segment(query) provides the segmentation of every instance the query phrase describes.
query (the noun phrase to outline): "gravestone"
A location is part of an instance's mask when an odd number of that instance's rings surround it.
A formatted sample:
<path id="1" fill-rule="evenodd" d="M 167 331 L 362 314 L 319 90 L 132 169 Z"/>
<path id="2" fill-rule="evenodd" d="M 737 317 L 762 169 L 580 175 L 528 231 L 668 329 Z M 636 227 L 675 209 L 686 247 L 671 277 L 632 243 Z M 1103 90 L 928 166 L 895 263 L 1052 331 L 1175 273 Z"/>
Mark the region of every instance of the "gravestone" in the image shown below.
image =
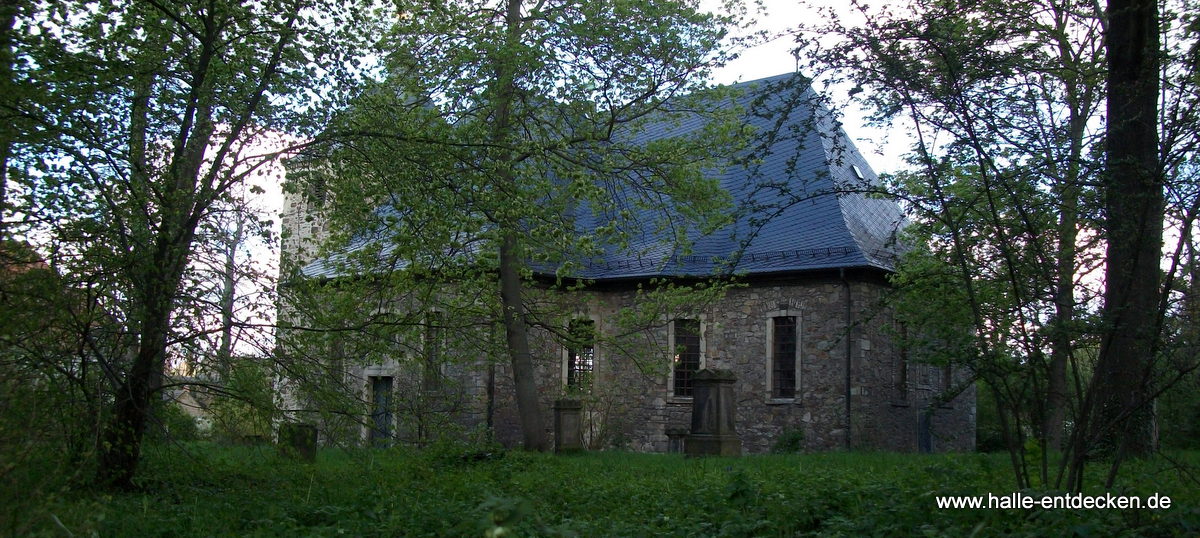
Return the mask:
<path id="1" fill-rule="evenodd" d="M 673 427 L 675 428 L 666 428 L 665 433 L 668 438 L 668 453 L 684 453 L 685 439 L 689 432 L 687 428 Z"/>
<path id="2" fill-rule="evenodd" d="M 569 452 L 583 450 L 583 443 L 581 413 L 582 406 L 580 401 L 571 399 L 560 399 L 555 401 L 554 406 L 555 440 L 555 452 Z"/>
<path id="3" fill-rule="evenodd" d="M 317 428 L 311 424 L 292 423 L 280 424 L 278 449 L 282 455 L 307 462 L 315 462 L 317 446 Z"/>
<path id="4" fill-rule="evenodd" d="M 689 456 L 705 456 L 709 455 L 736 456 L 741 455 L 741 441 L 736 431 L 735 422 L 735 401 L 733 388 L 736 378 L 732 371 L 703 369 L 697 372 L 693 380 L 693 404 L 691 433 L 687 436 L 684 451 Z"/>

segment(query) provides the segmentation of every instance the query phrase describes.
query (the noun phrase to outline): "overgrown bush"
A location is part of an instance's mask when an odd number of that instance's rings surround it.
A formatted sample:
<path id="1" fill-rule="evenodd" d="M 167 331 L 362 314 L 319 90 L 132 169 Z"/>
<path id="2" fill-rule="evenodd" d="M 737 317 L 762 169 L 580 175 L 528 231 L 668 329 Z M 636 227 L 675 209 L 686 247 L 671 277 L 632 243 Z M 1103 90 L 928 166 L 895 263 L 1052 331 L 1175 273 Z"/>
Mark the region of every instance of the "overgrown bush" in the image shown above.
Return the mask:
<path id="1" fill-rule="evenodd" d="M 987 385 L 981 383 L 977 392 L 976 450 L 982 452 L 999 452 L 1007 449 L 999 419 L 999 414 L 993 392 Z"/>
<path id="2" fill-rule="evenodd" d="M 798 428 L 790 428 L 784 430 L 771 446 L 770 452 L 773 454 L 788 454 L 799 453 L 804 450 L 805 442 L 804 430 Z"/>
<path id="3" fill-rule="evenodd" d="M 162 402 L 155 410 L 153 417 L 156 419 L 148 431 L 148 435 L 152 439 L 161 441 L 166 440 L 179 442 L 186 441 L 196 441 L 201 437 L 196 419 L 187 413 L 177 404 L 173 402 Z"/>
<path id="4" fill-rule="evenodd" d="M 239 360 L 226 379 L 226 395 L 216 398 L 210 406 L 212 425 L 212 434 L 215 440 L 236 443 L 268 441 L 272 438 L 272 421 L 274 414 L 273 389 L 268 371 L 259 363 L 251 359 Z"/>
<path id="5" fill-rule="evenodd" d="M 1195 370 L 1181 378 L 1178 384 L 1161 396 L 1157 402 L 1158 421 L 1161 432 L 1161 442 L 1164 447 L 1179 449 L 1200 449 L 1200 370 Z"/>

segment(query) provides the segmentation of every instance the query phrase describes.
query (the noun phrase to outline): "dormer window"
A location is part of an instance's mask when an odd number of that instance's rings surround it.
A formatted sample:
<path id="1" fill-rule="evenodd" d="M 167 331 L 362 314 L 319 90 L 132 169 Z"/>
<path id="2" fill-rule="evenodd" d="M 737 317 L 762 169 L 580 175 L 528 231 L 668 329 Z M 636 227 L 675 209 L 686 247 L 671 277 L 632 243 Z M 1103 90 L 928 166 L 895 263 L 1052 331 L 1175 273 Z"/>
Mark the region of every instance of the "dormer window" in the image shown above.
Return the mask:
<path id="1" fill-rule="evenodd" d="M 866 180 L 865 176 L 860 168 L 856 165 L 852 164 L 851 168 L 855 176 L 859 180 Z"/>

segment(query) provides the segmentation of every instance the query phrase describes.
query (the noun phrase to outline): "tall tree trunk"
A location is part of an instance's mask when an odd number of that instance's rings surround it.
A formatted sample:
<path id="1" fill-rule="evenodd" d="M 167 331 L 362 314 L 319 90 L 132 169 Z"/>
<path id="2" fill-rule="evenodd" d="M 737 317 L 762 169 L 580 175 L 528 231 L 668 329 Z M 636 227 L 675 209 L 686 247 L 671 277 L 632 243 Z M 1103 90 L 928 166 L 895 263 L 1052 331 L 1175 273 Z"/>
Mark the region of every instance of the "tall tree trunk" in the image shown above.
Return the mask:
<path id="1" fill-rule="evenodd" d="M 97 482 L 103 486 L 116 489 L 130 489 L 139 460 L 142 440 L 151 412 L 152 397 L 161 385 L 174 302 L 189 255 L 194 228 L 189 218 L 177 214 L 174 227 L 164 223 L 164 231 L 155 242 L 144 273 L 136 280 L 138 301 L 144 306 L 139 315 L 139 344 L 130 369 L 115 394 L 114 411 L 102 435 Z M 181 229 L 178 235 L 165 232 L 172 229 Z M 178 243 L 164 237 L 178 237 Z"/>
<path id="2" fill-rule="evenodd" d="M 0 110 L 11 111 L 15 108 L 14 98 L 17 93 L 13 76 L 13 67 L 15 56 L 12 32 L 21 4 L 20 0 L 0 0 L 0 97 Z M 6 228 L 3 219 L 7 205 L 7 186 L 10 155 L 16 136 L 16 128 L 9 119 L 0 117 L 4 124 L 0 126 L 0 241 L 6 236 Z"/>
<path id="3" fill-rule="evenodd" d="M 1108 7 L 1109 25 L 1105 40 L 1108 57 L 1107 169 L 1104 182 L 1107 215 L 1105 226 L 1107 243 L 1105 303 L 1103 313 L 1106 324 L 1093 386 L 1098 407 L 1093 410 L 1092 433 L 1102 446 L 1116 451 L 1117 465 L 1122 457 L 1147 455 L 1156 447 L 1153 411 L 1147 390 L 1159 334 L 1158 306 L 1162 279 L 1160 267 L 1164 211 L 1163 183 L 1159 162 L 1157 120 L 1159 89 L 1159 32 L 1156 0 L 1110 0 Z"/>
<path id="4" fill-rule="evenodd" d="M 139 462 L 141 443 L 150 413 L 151 399 L 157 379 L 163 369 L 169 322 L 169 309 L 161 305 L 148 313 L 140 328 L 141 337 L 131 370 L 115 393 L 114 412 L 103 432 L 97 472 L 97 483 L 104 487 L 127 490 L 133 487 L 132 480 Z"/>
<path id="5" fill-rule="evenodd" d="M 1065 420 L 1069 398 L 1068 385 L 1068 364 L 1073 350 L 1075 311 L 1075 300 L 1076 246 L 1080 191 L 1081 157 L 1084 144 L 1083 140 L 1087 117 L 1078 92 L 1073 85 L 1068 99 L 1071 110 L 1068 126 L 1070 149 L 1067 167 L 1056 188 L 1061 207 L 1057 229 L 1059 242 L 1056 254 L 1055 320 L 1051 342 L 1051 352 L 1048 379 L 1046 411 L 1043 426 L 1043 436 L 1046 446 L 1054 450 L 1063 450 Z"/>
<path id="6" fill-rule="evenodd" d="M 238 246 L 242 243 L 244 232 L 244 215 L 238 213 L 232 237 L 227 238 L 224 255 L 223 279 L 220 299 L 221 331 L 217 356 L 217 367 L 223 372 L 227 372 L 232 354 L 233 332 L 233 312 L 236 295 L 236 255 Z"/>
<path id="7" fill-rule="evenodd" d="M 518 411 L 521 422 L 524 446 L 527 450 L 545 451 L 550 448 L 543 421 L 528 338 L 526 322 L 524 318 L 519 267 L 520 262 L 515 231 L 506 231 L 502 240 L 500 251 L 500 279 L 503 320 L 513 373 Z"/>
<path id="8" fill-rule="evenodd" d="M 170 322 L 169 318 L 174 291 L 166 295 L 158 288 L 156 275 L 143 273 L 135 284 L 142 287 L 137 296 L 142 301 L 137 348 L 132 354 L 132 367 L 117 388 L 111 414 L 100 435 L 99 462 L 96 479 L 99 485 L 116 489 L 130 489 L 140 455 L 140 445 L 150 411 L 151 388 L 162 371 Z M 131 105 L 129 144 L 130 171 L 133 185 L 144 190 L 150 187 L 150 177 L 146 158 L 147 148 L 148 113 L 155 72 L 145 72 L 135 75 Z M 161 248 L 158 255 L 145 257 L 160 263 L 167 251 Z M 159 270 L 166 270 L 166 266 L 152 265 Z M 113 362 L 124 362 L 122 357 Z M 133 248 L 130 244 L 122 247 Z"/>
<path id="9" fill-rule="evenodd" d="M 1067 368 L 1072 351 L 1074 312 L 1075 243 L 1077 236 L 1076 227 L 1077 217 L 1077 199 L 1071 198 L 1069 203 L 1065 197 L 1059 223 L 1059 247 L 1057 253 L 1057 267 L 1056 271 L 1057 289 L 1055 295 L 1055 324 L 1052 335 L 1045 418 L 1043 426 L 1043 437 L 1048 448 L 1055 450 L 1063 449 L 1063 438 L 1068 399 Z"/>
<path id="10" fill-rule="evenodd" d="M 501 242 L 499 252 L 499 273 L 502 314 L 507 346 L 513 372 L 516 398 L 523 436 L 524 447 L 529 450 L 544 451 L 550 448 L 541 411 L 525 317 L 520 270 L 522 262 L 518 245 L 517 223 L 510 217 L 503 217 L 500 223 Z M 516 74 L 515 57 L 522 33 L 521 0 L 508 0 L 505 14 L 506 42 L 496 62 L 494 83 L 496 91 L 492 137 L 501 154 L 498 160 L 498 184 L 502 192 L 517 192 L 512 151 L 507 148 L 511 127 L 511 109 L 516 95 Z"/>

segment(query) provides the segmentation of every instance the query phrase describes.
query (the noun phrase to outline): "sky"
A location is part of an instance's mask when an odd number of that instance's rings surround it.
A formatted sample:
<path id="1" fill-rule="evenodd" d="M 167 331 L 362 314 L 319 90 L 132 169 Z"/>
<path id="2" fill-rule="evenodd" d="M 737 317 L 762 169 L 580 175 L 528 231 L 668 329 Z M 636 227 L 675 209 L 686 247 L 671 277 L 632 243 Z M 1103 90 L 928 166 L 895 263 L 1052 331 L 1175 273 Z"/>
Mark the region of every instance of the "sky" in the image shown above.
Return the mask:
<path id="1" fill-rule="evenodd" d="M 795 71 L 801 68 L 792 54 L 794 39 L 791 33 L 800 22 L 815 23 L 820 15 L 818 9 L 831 8 L 852 20 L 846 0 L 761 0 L 763 12 L 757 16 L 753 30 L 766 32 L 777 37 L 741 53 L 737 59 L 714 72 L 713 82 L 723 84 L 749 81 Z M 852 106 L 844 108 L 843 127 L 875 171 L 879 173 L 899 171 L 904 166 L 902 157 L 909 147 L 902 128 L 881 129 L 869 126 L 864 112 Z M 833 99 L 844 98 L 844 89 L 834 88 Z M 717 6 L 718 0 L 704 0 L 703 5 Z"/>

